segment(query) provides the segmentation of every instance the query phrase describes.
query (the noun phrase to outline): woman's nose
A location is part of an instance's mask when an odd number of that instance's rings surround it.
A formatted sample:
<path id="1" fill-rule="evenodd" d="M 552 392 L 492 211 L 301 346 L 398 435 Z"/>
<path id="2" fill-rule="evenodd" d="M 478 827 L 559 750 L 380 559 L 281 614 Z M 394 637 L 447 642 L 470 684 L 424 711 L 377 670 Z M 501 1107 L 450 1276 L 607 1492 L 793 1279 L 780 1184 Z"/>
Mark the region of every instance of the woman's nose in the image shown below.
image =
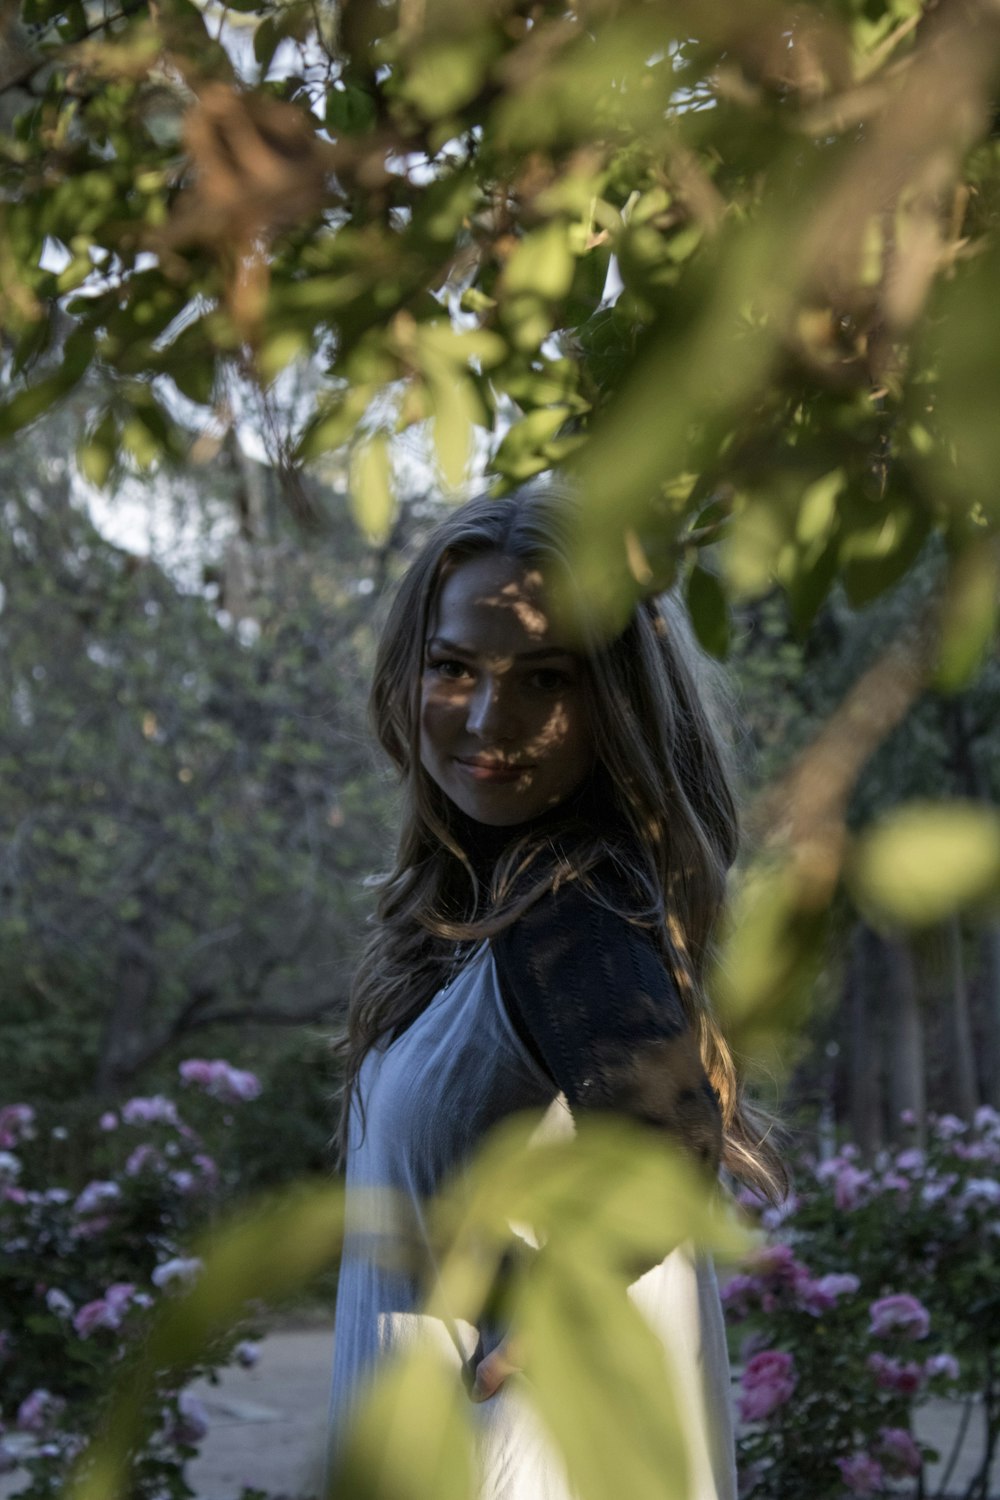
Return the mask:
<path id="1" fill-rule="evenodd" d="M 479 681 L 469 699 L 467 718 L 467 730 L 480 739 L 498 742 L 511 739 L 516 729 L 510 707 L 509 698 L 498 678 L 484 675 Z"/>

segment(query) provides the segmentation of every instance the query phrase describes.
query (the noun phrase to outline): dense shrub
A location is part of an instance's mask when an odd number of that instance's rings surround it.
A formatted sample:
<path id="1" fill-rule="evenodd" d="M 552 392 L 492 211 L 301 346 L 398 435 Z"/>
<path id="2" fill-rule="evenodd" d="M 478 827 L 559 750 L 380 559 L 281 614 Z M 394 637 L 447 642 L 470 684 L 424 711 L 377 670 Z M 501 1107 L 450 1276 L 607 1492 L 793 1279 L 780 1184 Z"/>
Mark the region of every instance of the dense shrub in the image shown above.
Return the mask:
<path id="1" fill-rule="evenodd" d="M 234 1186 L 231 1166 L 206 1152 L 201 1134 L 189 1120 L 207 1112 L 231 1120 L 231 1111 L 257 1098 L 257 1077 L 219 1060 L 190 1059 L 180 1065 L 180 1079 L 191 1095 L 182 1108 L 165 1093 L 133 1098 L 93 1122 L 104 1139 L 102 1171 L 82 1186 L 50 1181 L 53 1129 L 40 1130 L 32 1106 L 12 1103 L 0 1111 L 0 1473 L 22 1463 L 30 1475 L 25 1497 L 48 1497 L 60 1487 L 69 1464 L 99 1427 L 114 1373 L 143 1335 L 159 1302 L 198 1275 L 199 1262 L 183 1252 L 190 1235 L 209 1220 L 227 1189 Z M 183 1471 L 207 1431 L 206 1413 L 195 1399 L 165 1381 L 155 1389 L 148 1425 L 153 1437 L 143 1452 L 133 1455 L 130 1495 L 136 1500 L 190 1495 Z M 257 1346 L 239 1329 L 209 1351 L 192 1376 L 231 1362 L 253 1363 Z"/>
<path id="2" fill-rule="evenodd" d="M 779 1211 L 746 1202 L 758 1214 L 765 1237 L 747 1265 L 722 1288 L 742 1365 L 738 1403 L 744 1426 L 739 1443 L 743 1495 L 769 1500 L 807 1493 L 814 1500 L 880 1493 L 906 1479 L 917 1494 L 929 1452 L 914 1439 L 913 1408 L 929 1395 L 967 1393 L 982 1399 L 986 1417 L 988 1460 L 1000 1425 L 1000 1380 L 993 1364 L 1000 1341 L 1000 1285 L 994 1272 L 1000 1225 L 1000 1114 L 983 1108 L 970 1125 L 948 1115 L 931 1120 L 928 1145 L 905 1145 L 864 1166 L 859 1148 L 847 1144 L 831 1160 L 800 1163 L 795 1194 Z"/>

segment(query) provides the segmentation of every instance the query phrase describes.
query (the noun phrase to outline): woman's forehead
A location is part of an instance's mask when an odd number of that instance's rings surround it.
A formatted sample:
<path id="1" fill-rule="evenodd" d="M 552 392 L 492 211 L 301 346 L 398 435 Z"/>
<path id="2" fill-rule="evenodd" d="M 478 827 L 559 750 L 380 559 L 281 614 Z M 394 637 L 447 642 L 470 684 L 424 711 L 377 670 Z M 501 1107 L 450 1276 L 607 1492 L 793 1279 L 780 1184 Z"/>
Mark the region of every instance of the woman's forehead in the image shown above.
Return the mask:
<path id="1" fill-rule="evenodd" d="M 539 566 L 492 552 L 462 560 L 449 569 L 439 587 L 428 623 L 428 638 L 443 636 L 454 644 L 486 652 L 509 654 L 542 646 L 573 649 L 571 632 L 561 626 L 560 617 L 543 573 Z"/>

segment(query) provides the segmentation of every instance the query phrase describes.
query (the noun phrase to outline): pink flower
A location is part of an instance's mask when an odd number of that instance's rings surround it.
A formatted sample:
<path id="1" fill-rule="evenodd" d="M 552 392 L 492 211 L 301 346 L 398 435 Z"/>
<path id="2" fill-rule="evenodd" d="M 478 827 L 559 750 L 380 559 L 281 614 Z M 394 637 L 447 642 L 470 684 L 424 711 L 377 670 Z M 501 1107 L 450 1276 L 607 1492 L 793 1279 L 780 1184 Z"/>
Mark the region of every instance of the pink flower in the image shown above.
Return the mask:
<path id="1" fill-rule="evenodd" d="M 202 1268 L 203 1263 L 200 1258 L 194 1257 L 189 1258 L 175 1257 L 159 1264 L 152 1272 L 151 1279 L 155 1286 L 162 1289 L 177 1285 L 183 1287 L 191 1285 L 197 1277 Z"/>
<path id="2" fill-rule="evenodd" d="M 836 1208 L 841 1211 L 847 1211 L 856 1207 L 862 1202 L 864 1190 L 870 1186 L 872 1179 L 871 1172 L 846 1163 L 837 1173 L 834 1185 L 834 1200 Z"/>
<path id="3" fill-rule="evenodd" d="M 170 1440 L 180 1446 L 195 1447 L 204 1439 L 209 1429 L 209 1424 L 207 1411 L 202 1402 L 185 1390 L 178 1398 L 178 1413 L 169 1434 Z"/>
<path id="4" fill-rule="evenodd" d="M 106 1290 L 104 1296 L 106 1302 L 115 1313 L 122 1314 L 126 1309 L 132 1300 L 135 1292 L 135 1285 L 131 1283 L 112 1283 Z"/>
<path id="5" fill-rule="evenodd" d="M 723 1305 L 732 1318 L 739 1319 L 747 1315 L 754 1299 L 760 1294 L 760 1284 L 757 1278 L 743 1274 L 737 1274 L 729 1279 L 721 1288 L 721 1297 Z"/>
<path id="6" fill-rule="evenodd" d="M 761 1277 L 772 1276 L 782 1279 L 793 1280 L 797 1264 L 791 1248 L 787 1244 L 779 1243 L 761 1246 L 749 1259 L 749 1263 L 756 1274 Z"/>
<path id="7" fill-rule="evenodd" d="M 933 1133 L 939 1140 L 948 1141 L 965 1133 L 968 1127 L 964 1121 L 952 1114 L 946 1114 L 933 1121 Z"/>
<path id="8" fill-rule="evenodd" d="M 107 1180 L 93 1180 L 81 1191 L 74 1204 L 74 1213 L 80 1216 L 87 1216 L 121 1198 L 121 1190 L 117 1183 Z"/>
<path id="9" fill-rule="evenodd" d="M 81 1339 L 88 1338 L 96 1329 L 105 1328 L 114 1330 L 119 1327 L 121 1319 L 119 1312 L 110 1306 L 104 1298 L 100 1298 L 83 1305 L 75 1314 L 72 1321 L 74 1329 Z"/>
<path id="10" fill-rule="evenodd" d="M 855 1494 L 866 1496 L 883 1491 L 885 1478 L 884 1471 L 878 1462 L 865 1453 L 858 1453 L 845 1458 L 838 1458 L 836 1461 L 845 1485 Z"/>
<path id="11" fill-rule="evenodd" d="M 66 1319 L 72 1317 L 74 1309 L 72 1301 L 63 1291 L 57 1288 L 49 1288 L 45 1294 L 45 1300 L 48 1310 L 55 1316 L 61 1319 Z"/>
<path id="12" fill-rule="evenodd" d="M 159 1151 L 147 1141 L 136 1147 L 130 1154 L 124 1166 L 125 1174 L 130 1177 L 139 1176 L 144 1170 L 157 1171 L 161 1170 L 164 1164 L 163 1158 Z"/>
<path id="13" fill-rule="evenodd" d="M 896 1477 L 917 1475 L 921 1471 L 923 1461 L 921 1453 L 910 1433 L 904 1428 L 880 1428 L 876 1446 L 876 1450 L 889 1473 Z"/>
<path id="14" fill-rule="evenodd" d="M 35 1112 L 31 1105 L 20 1103 L 0 1107 L 0 1149 L 10 1149 L 33 1137 L 34 1131 Z"/>
<path id="15" fill-rule="evenodd" d="M 179 1074 L 184 1083 L 196 1086 L 210 1095 L 227 1103 L 247 1102 L 258 1098 L 262 1087 L 256 1075 L 251 1072 L 237 1069 L 222 1059 L 187 1059 L 179 1065 Z"/>
<path id="16" fill-rule="evenodd" d="M 178 1126 L 180 1122 L 173 1101 L 162 1095 L 144 1097 L 136 1097 L 127 1101 L 121 1111 L 122 1120 L 128 1125 L 149 1124 L 162 1124 Z"/>
<path id="17" fill-rule="evenodd" d="M 926 1308 L 912 1295 L 903 1293 L 890 1295 L 877 1300 L 870 1305 L 870 1333 L 881 1336 L 897 1334 L 914 1339 L 921 1339 L 927 1335 L 930 1325 L 930 1316 Z"/>
<path id="18" fill-rule="evenodd" d="M 799 1304 L 804 1310 L 817 1317 L 836 1307 L 839 1297 L 857 1292 L 860 1285 L 859 1278 L 851 1273 L 828 1273 L 814 1281 L 807 1273 L 796 1286 L 796 1293 Z"/>
<path id="19" fill-rule="evenodd" d="M 752 1356 L 744 1370 L 741 1380 L 742 1390 L 739 1400 L 740 1419 L 747 1422 L 764 1420 L 791 1397 L 797 1381 L 792 1354 L 785 1351 L 765 1350 Z"/>
<path id="20" fill-rule="evenodd" d="M 912 1147 L 898 1153 L 895 1164 L 898 1171 L 902 1172 L 913 1173 L 922 1171 L 925 1165 L 925 1156 L 923 1151 L 916 1147 Z"/>
<path id="21" fill-rule="evenodd" d="M 928 1358 L 924 1363 L 923 1370 L 928 1379 L 942 1378 L 952 1383 L 960 1378 L 960 1366 L 955 1356 L 949 1353 L 939 1353 Z"/>
<path id="22" fill-rule="evenodd" d="M 25 1432 L 42 1433 L 63 1408 L 65 1404 L 61 1398 L 52 1395 L 46 1388 L 36 1388 L 20 1403 L 15 1420 L 18 1429 Z"/>
<path id="23" fill-rule="evenodd" d="M 100 1117 L 98 1123 L 101 1130 L 105 1132 L 111 1132 L 117 1129 L 119 1125 L 119 1120 L 117 1114 L 112 1111 L 106 1111 Z"/>
<path id="24" fill-rule="evenodd" d="M 876 1352 L 870 1355 L 866 1362 L 868 1370 L 874 1375 L 877 1386 L 882 1389 L 890 1390 L 903 1395 L 914 1395 L 923 1387 L 925 1375 L 924 1368 L 914 1361 L 904 1362 L 890 1358 Z"/>

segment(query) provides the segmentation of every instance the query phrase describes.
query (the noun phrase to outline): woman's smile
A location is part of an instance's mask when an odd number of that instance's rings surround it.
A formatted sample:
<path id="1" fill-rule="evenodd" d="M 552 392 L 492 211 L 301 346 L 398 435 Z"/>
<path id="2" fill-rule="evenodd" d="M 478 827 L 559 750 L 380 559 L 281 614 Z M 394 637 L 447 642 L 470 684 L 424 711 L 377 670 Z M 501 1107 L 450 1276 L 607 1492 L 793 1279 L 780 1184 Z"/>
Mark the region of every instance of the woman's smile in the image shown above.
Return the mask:
<path id="1" fill-rule="evenodd" d="M 554 618 L 541 572 L 492 551 L 456 564 L 444 577 L 432 612 L 421 685 L 421 765 L 434 782 L 467 815 L 497 827 L 529 820 L 569 797 L 587 776 L 594 758 L 584 667 L 569 635 Z"/>

